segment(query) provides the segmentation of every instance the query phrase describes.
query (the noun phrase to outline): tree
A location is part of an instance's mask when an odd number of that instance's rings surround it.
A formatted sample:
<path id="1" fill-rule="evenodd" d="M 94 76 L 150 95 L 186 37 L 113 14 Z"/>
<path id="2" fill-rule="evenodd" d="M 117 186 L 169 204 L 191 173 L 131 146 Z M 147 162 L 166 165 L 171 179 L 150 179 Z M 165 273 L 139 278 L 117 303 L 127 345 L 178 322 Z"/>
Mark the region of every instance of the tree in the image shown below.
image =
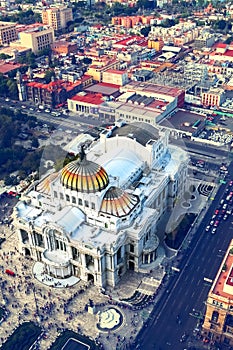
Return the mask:
<path id="1" fill-rule="evenodd" d="M 149 27 L 145 27 L 140 30 L 140 32 L 144 37 L 148 37 L 148 33 L 149 34 L 151 30 L 151 26 L 147 26 Z"/>
<path id="2" fill-rule="evenodd" d="M 18 100 L 18 89 L 17 84 L 15 80 L 10 79 L 6 81 L 8 82 L 7 83 L 9 94 L 9 96 L 14 99 Z"/>
<path id="3" fill-rule="evenodd" d="M 147 9 L 153 9 L 155 7 L 155 3 L 154 1 L 146 0 L 138 0 L 137 2 L 137 6 L 138 8 Z"/>
<path id="4" fill-rule="evenodd" d="M 37 138 L 34 137 L 32 138 L 31 147 L 35 148 L 38 148 L 39 147 L 39 143 Z"/>
<path id="5" fill-rule="evenodd" d="M 45 73 L 44 80 L 45 78 L 46 83 L 50 83 L 53 76 L 54 78 L 55 76 L 55 72 L 52 70 L 47 70 Z"/>
<path id="6" fill-rule="evenodd" d="M 124 13 L 125 7 L 125 6 L 118 2 L 114 2 L 113 6 L 112 7 L 112 13 L 116 16 L 120 15 L 120 14 Z"/>
<path id="7" fill-rule="evenodd" d="M 92 59 L 87 57 L 84 57 L 83 62 L 84 64 L 88 65 L 92 63 Z"/>
<path id="8" fill-rule="evenodd" d="M 72 56 L 71 63 L 72 65 L 76 65 L 76 57 L 74 56 Z"/>

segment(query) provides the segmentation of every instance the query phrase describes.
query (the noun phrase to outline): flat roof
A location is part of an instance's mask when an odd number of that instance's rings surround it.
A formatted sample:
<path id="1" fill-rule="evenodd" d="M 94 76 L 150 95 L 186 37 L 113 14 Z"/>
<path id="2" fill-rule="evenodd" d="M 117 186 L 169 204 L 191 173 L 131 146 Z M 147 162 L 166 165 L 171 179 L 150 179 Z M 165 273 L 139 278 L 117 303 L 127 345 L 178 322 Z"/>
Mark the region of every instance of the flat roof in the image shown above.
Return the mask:
<path id="1" fill-rule="evenodd" d="M 180 111 L 176 112 L 173 116 L 168 119 L 164 119 L 159 125 L 173 129 L 181 130 L 185 132 L 189 132 L 192 133 L 196 130 L 192 128 L 192 126 L 196 121 L 200 119 L 203 123 L 206 117 L 197 113 L 191 113 L 193 112 L 178 110 Z M 186 125 L 183 123 L 187 123 Z"/>
<path id="2" fill-rule="evenodd" d="M 19 69 L 22 65 L 18 63 L 7 63 L 4 61 L 0 61 L 0 73 L 5 74 L 13 70 Z"/>
<path id="3" fill-rule="evenodd" d="M 233 240 L 232 240 L 229 246 L 219 270 L 218 274 L 212 286 L 210 293 L 210 297 L 214 297 L 213 294 L 220 297 L 227 298 L 230 303 L 233 302 L 233 255 L 229 252 L 232 247 L 233 249 Z M 226 265 L 226 272 L 223 268 L 224 265 Z"/>
<path id="4" fill-rule="evenodd" d="M 84 89 L 83 90 L 90 93 L 100 93 L 107 96 L 110 96 L 118 92 L 119 92 L 119 85 L 104 83 L 96 83 L 98 84 L 94 84 Z"/>
<path id="5" fill-rule="evenodd" d="M 126 136 L 130 137 L 131 134 L 131 138 L 135 138 L 138 142 L 144 146 L 151 140 L 156 140 L 159 138 L 159 134 L 158 129 L 157 129 L 150 125 L 146 129 L 145 124 L 147 127 L 147 124 L 142 122 L 143 123 L 133 123 L 127 124 L 119 128 L 117 128 L 113 130 L 112 135 L 113 137 L 117 135 L 122 136 Z"/>
<path id="6" fill-rule="evenodd" d="M 82 102 L 91 104 L 92 105 L 100 105 L 104 102 L 104 98 L 103 98 L 102 94 L 87 94 L 83 96 L 81 95 L 75 95 L 74 97 L 70 98 L 70 100 Z"/>
<path id="7" fill-rule="evenodd" d="M 124 86 L 124 88 L 128 89 L 132 88 L 136 89 L 140 91 L 146 91 L 160 94 L 176 97 L 181 94 L 184 90 L 180 88 L 170 87 L 172 86 L 167 86 L 156 84 L 149 83 L 143 82 L 131 81 L 130 83 Z"/>

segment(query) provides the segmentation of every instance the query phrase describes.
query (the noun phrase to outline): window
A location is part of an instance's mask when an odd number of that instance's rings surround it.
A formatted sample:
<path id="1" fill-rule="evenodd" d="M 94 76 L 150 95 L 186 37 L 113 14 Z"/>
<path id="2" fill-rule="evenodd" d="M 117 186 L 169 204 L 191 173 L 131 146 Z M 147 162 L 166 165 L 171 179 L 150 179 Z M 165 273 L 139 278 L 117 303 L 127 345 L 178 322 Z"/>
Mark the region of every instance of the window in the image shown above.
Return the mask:
<path id="1" fill-rule="evenodd" d="M 70 199 L 69 195 L 66 195 L 66 201 L 70 201 Z"/>
<path id="2" fill-rule="evenodd" d="M 82 206 L 83 204 L 82 199 L 79 198 L 78 200 L 78 204 Z"/>
<path id="3" fill-rule="evenodd" d="M 89 207 L 89 203 L 86 199 L 84 202 L 85 203 L 85 207 Z"/>
<path id="4" fill-rule="evenodd" d="M 134 250 L 135 248 L 133 244 L 130 244 L 130 252 L 133 253 L 134 253 Z"/>
<path id="5" fill-rule="evenodd" d="M 95 210 L 95 203 L 92 202 L 91 205 L 91 209 Z"/>
<path id="6" fill-rule="evenodd" d="M 76 199 L 73 195 L 72 198 L 72 203 L 76 204 L 74 203 L 76 203 Z"/>
<path id="7" fill-rule="evenodd" d="M 54 198 L 58 198 L 58 196 L 57 191 L 54 191 Z"/>
<path id="8" fill-rule="evenodd" d="M 63 193 L 60 193 L 60 199 L 63 200 L 64 200 L 64 196 Z"/>

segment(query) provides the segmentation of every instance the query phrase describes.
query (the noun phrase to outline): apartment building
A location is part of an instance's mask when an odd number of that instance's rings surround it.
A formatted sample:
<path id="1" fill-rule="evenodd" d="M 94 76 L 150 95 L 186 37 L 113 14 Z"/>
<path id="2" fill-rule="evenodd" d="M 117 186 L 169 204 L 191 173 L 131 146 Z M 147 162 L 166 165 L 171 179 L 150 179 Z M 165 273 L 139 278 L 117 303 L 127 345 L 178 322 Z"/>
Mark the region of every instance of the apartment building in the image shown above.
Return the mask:
<path id="1" fill-rule="evenodd" d="M 66 28 L 67 24 L 69 21 L 73 21 L 73 18 L 72 9 L 64 6 L 59 6 L 61 7 L 51 7 L 42 11 L 42 22 L 44 25 L 48 25 L 52 27 L 55 30 L 59 30 L 65 28 Z"/>
<path id="2" fill-rule="evenodd" d="M 211 343 L 216 341 L 228 345 L 233 346 L 233 240 L 232 240 L 226 252 L 216 277 L 212 285 L 207 298 L 206 305 L 206 309 L 202 332 L 203 336 L 211 342 Z"/>
<path id="3" fill-rule="evenodd" d="M 30 29 L 27 30 L 20 33 L 20 41 L 22 46 L 30 48 L 34 53 L 38 53 L 40 51 L 44 49 L 49 48 L 54 41 L 54 29 L 48 26 L 46 26 L 40 25 L 40 26 Z"/>
<path id="4" fill-rule="evenodd" d="M 97 81 L 101 82 L 103 79 L 103 73 L 109 70 L 109 69 L 118 70 L 120 69 L 121 64 L 119 60 L 114 59 L 110 60 L 105 59 L 101 60 L 97 63 L 96 61 L 96 64 L 93 64 L 88 67 L 87 74 L 93 77 L 94 80 Z"/>
<path id="5" fill-rule="evenodd" d="M 16 29 L 16 23 L 2 22 L 0 22 L 0 45 L 9 45 L 9 43 L 17 40 L 18 38 L 18 33 Z"/>
<path id="6" fill-rule="evenodd" d="M 203 105 L 206 106 L 210 106 L 215 107 L 215 106 L 219 107 L 222 103 L 224 100 L 224 89 L 218 88 L 212 88 L 207 92 L 205 92 L 201 94 L 202 102 Z"/>

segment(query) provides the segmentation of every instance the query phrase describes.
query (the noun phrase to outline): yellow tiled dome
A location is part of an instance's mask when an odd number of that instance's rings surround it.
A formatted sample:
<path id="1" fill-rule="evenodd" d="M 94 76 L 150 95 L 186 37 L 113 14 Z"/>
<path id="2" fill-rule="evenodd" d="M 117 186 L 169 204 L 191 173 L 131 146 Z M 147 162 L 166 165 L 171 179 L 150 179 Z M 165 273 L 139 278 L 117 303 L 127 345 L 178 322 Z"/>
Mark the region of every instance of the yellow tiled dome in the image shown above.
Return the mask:
<path id="1" fill-rule="evenodd" d="M 106 188 L 109 182 L 109 179 L 107 174 L 103 167 L 91 161 L 88 161 L 84 156 L 84 159 L 72 162 L 66 165 L 63 169 L 61 173 L 61 183 L 67 188 L 78 191 L 84 193 L 93 193 L 101 191 Z"/>
<path id="2" fill-rule="evenodd" d="M 38 184 L 37 189 L 38 191 L 45 194 L 49 194 L 50 192 L 50 185 L 52 181 L 56 179 L 59 175 L 58 173 L 53 173 L 51 174 L 44 179 Z"/>
<path id="3" fill-rule="evenodd" d="M 124 216 L 129 214 L 139 201 L 138 197 L 134 195 L 128 193 L 117 187 L 110 187 L 106 193 L 103 199 L 101 206 L 101 212 L 105 213 L 119 217 Z"/>

